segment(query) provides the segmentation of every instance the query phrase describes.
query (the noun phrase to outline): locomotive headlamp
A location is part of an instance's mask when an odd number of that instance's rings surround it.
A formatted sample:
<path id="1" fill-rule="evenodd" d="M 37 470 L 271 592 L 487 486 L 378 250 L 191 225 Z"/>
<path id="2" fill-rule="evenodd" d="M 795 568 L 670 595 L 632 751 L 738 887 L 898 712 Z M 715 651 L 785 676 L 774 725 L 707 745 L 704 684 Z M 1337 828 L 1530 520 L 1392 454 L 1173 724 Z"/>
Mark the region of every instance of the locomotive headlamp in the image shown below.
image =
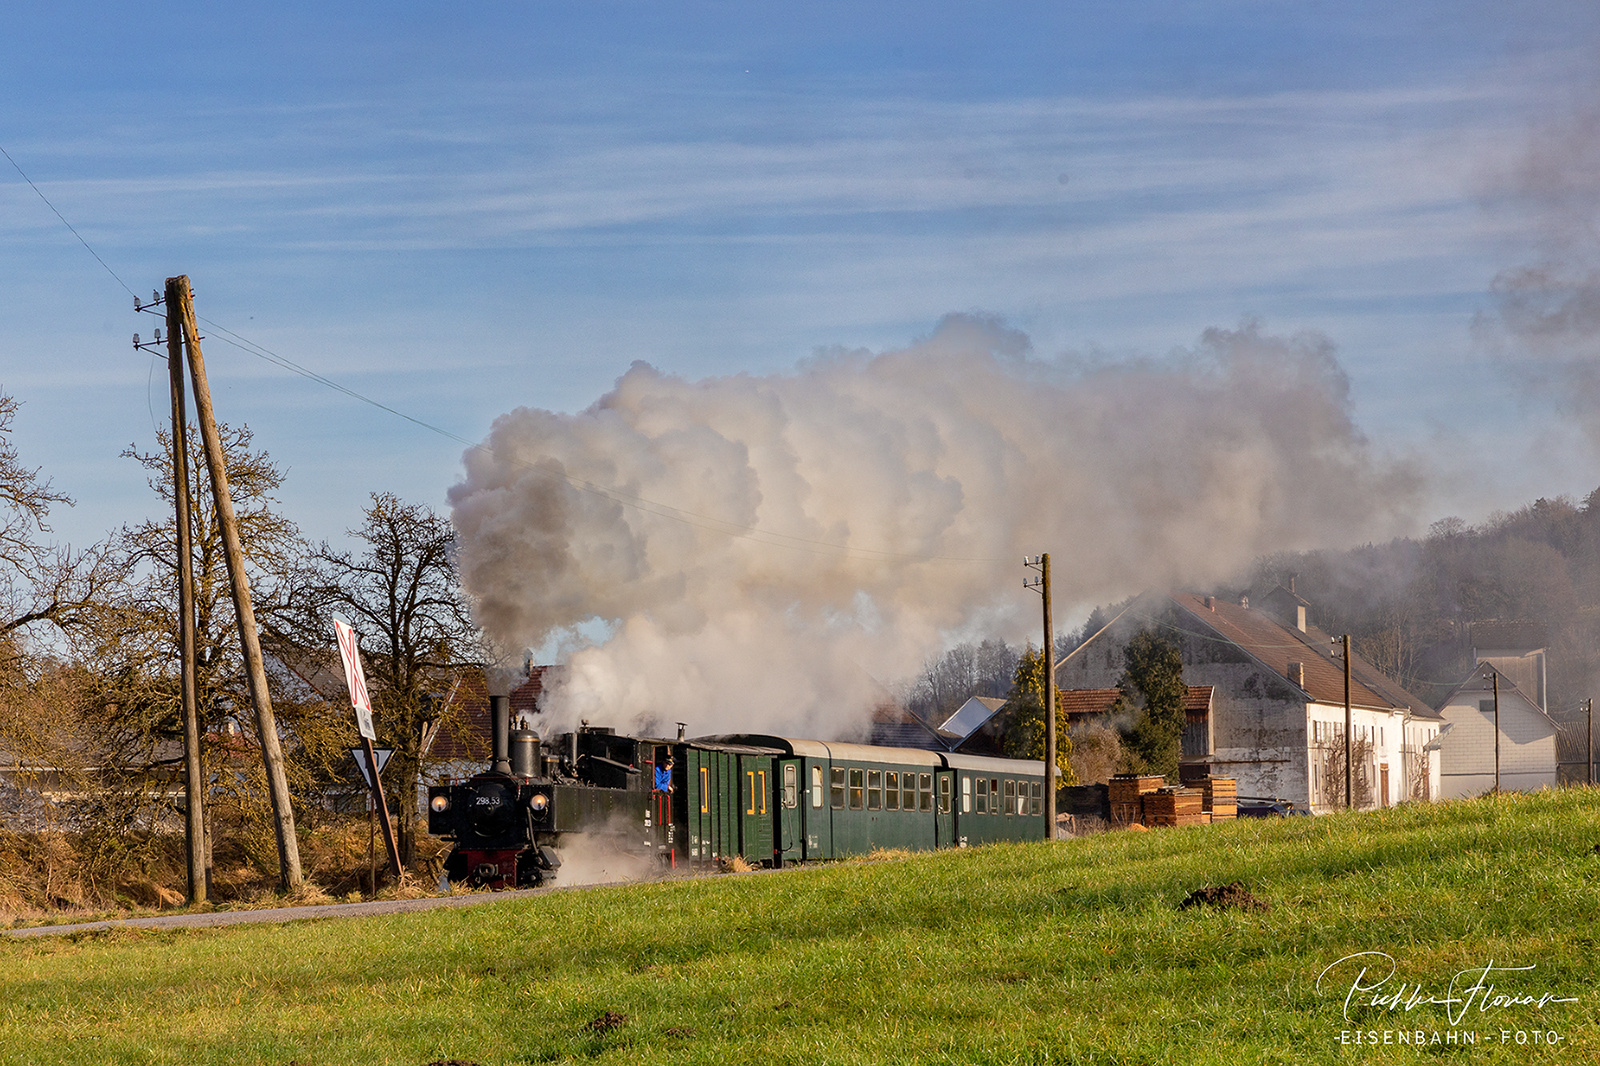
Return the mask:
<path id="1" fill-rule="evenodd" d="M 537 812 L 543 812 L 549 807 L 549 797 L 541 792 L 533 796 L 530 801 L 530 805 L 533 810 Z"/>
<path id="2" fill-rule="evenodd" d="M 442 813 L 450 808 L 450 798 L 442 793 L 431 798 L 430 803 L 430 808 L 433 812 Z"/>

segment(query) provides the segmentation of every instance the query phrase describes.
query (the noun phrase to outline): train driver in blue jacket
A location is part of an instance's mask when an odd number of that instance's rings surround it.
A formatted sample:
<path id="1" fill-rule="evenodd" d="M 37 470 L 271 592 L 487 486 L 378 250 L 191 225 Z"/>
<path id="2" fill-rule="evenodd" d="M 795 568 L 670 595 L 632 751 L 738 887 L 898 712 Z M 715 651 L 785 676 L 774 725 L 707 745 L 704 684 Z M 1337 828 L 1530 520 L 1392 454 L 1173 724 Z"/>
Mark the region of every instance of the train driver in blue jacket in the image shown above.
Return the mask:
<path id="1" fill-rule="evenodd" d="M 673 758 L 669 755 L 664 762 L 657 765 L 654 777 L 654 786 L 656 791 L 669 793 L 673 791 L 672 778 L 672 771 L 674 764 Z"/>

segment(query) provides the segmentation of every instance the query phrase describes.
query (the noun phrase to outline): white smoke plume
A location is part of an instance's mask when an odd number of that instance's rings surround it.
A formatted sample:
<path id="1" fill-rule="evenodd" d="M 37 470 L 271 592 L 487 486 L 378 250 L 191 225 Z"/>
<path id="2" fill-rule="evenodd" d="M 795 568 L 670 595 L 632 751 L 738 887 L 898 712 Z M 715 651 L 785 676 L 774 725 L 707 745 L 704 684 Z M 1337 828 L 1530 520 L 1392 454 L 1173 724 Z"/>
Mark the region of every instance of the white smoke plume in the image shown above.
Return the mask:
<path id="1" fill-rule="evenodd" d="M 908 676 L 949 642 L 986 634 L 1038 641 L 1039 598 L 1022 588 L 1022 556 L 1051 551 L 1057 617 L 1152 586 L 1217 581 L 1266 551 L 1346 543 L 1410 529 L 1422 482 L 1411 465 L 1379 456 L 1351 420 L 1348 383 L 1326 340 L 1314 334 L 1274 337 L 1252 325 L 1206 332 L 1198 346 L 1155 360 L 1033 359 L 1026 337 L 990 319 L 950 315 L 931 336 L 898 351 L 822 353 L 788 374 L 683 380 L 636 363 L 607 395 L 577 415 L 522 408 L 498 418 L 486 446 L 466 454 L 466 480 L 451 491 L 463 579 L 489 634 L 503 647 L 531 646 L 597 618 L 611 625 L 609 640 L 571 655 L 567 680 L 551 696 L 557 717 L 645 729 L 685 720 L 693 733 L 762 728 L 830 738 L 857 734 L 886 682 Z"/>

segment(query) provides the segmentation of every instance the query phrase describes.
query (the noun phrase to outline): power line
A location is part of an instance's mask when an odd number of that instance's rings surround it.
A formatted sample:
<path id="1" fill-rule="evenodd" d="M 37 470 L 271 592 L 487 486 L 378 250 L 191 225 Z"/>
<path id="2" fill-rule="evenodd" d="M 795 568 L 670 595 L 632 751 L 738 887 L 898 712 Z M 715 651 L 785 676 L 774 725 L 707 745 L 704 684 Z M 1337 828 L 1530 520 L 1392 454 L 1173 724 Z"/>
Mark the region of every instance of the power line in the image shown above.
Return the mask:
<path id="1" fill-rule="evenodd" d="M 569 474 L 560 473 L 514 457 L 511 461 L 544 477 L 561 480 L 575 488 L 656 516 L 732 537 L 748 538 L 776 547 L 822 555 L 925 562 L 983 563 L 1004 561 L 996 557 L 958 557 L 896 552 L 844 545 L 772 531 L 733 522 L 604 487 Z M 482 450 L 501 459 L 506 459 L 487 444 L 471 441 L 436 425 L 395 409 L 274 352 L 209 319 L 200 316 L 199 320 L 222 335 L 218 339 L 258 358 L 474 450 Z M 58 219 L 117 283 L 138 301 L 138 294 L 106 263 L 2 147 L 0 151 Z"/>
<path id="2" fill-rule="evenodd" d="M 138 299 L 137 295 L 88 243 L 45 195 L 2 146 L 0 146 L 0 154 L 6 158 L 38 196 L 97 262 L 131 295 Z"/>

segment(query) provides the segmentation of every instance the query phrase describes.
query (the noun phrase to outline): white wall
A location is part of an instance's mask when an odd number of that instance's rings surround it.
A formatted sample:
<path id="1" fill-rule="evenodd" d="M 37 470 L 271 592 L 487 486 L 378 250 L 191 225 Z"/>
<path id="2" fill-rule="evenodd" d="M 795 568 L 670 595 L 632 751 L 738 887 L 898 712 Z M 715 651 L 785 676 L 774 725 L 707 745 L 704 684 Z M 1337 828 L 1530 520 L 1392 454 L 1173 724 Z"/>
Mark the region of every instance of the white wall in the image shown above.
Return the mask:
<path id="1" fill-rule="evenodd" d="M 1480 710 L 1481 691 L 1468 690 L 1458 694 L 1440 712 L 1453 727 L 1441 743 L 1441 794 L 1445 799 L 1481 795 L 1495 787 L 1495 727 L 1492 713 Z M 1502 692 L 1500 700 L 1500 788 L 1505 791 L 1531 791 L 1556 785 L 1556 734 L 1554 725 L 1517 692 Z"/>
<path id="2" fill-rule="evenodd" d="M 1351 720 L 1356 740 L 1370 739 L 1372 751 L 1364 762 L 1372 799 L 1368 807 L 1392 806 L 1411 799 L 1412 776 L 1415 771 L 1412 752 L 1420 750 L 1421 745 L 1413 743 L 1419 735 L 1431 740 L 1439 728 L 1432 723 L 1413 721 L 1408 723 L 1403 711 L 1383 711 L 1352 707 Z M 1343 808 L 1343 772 L 1336 773 L 1337 780 L 1326 780 L 1328 753 L 1343 751 L 1344 707 L 1313 703 L 1306 706 L 1307 764 L 1312 809 L 1319 812 L 1329 812 Z M 1438 797 L 1437 782 L 1431 782 L 1429 796 Z M 1388 768 L 1386 793 L 1382 792 L 1385 764 Z"/>

